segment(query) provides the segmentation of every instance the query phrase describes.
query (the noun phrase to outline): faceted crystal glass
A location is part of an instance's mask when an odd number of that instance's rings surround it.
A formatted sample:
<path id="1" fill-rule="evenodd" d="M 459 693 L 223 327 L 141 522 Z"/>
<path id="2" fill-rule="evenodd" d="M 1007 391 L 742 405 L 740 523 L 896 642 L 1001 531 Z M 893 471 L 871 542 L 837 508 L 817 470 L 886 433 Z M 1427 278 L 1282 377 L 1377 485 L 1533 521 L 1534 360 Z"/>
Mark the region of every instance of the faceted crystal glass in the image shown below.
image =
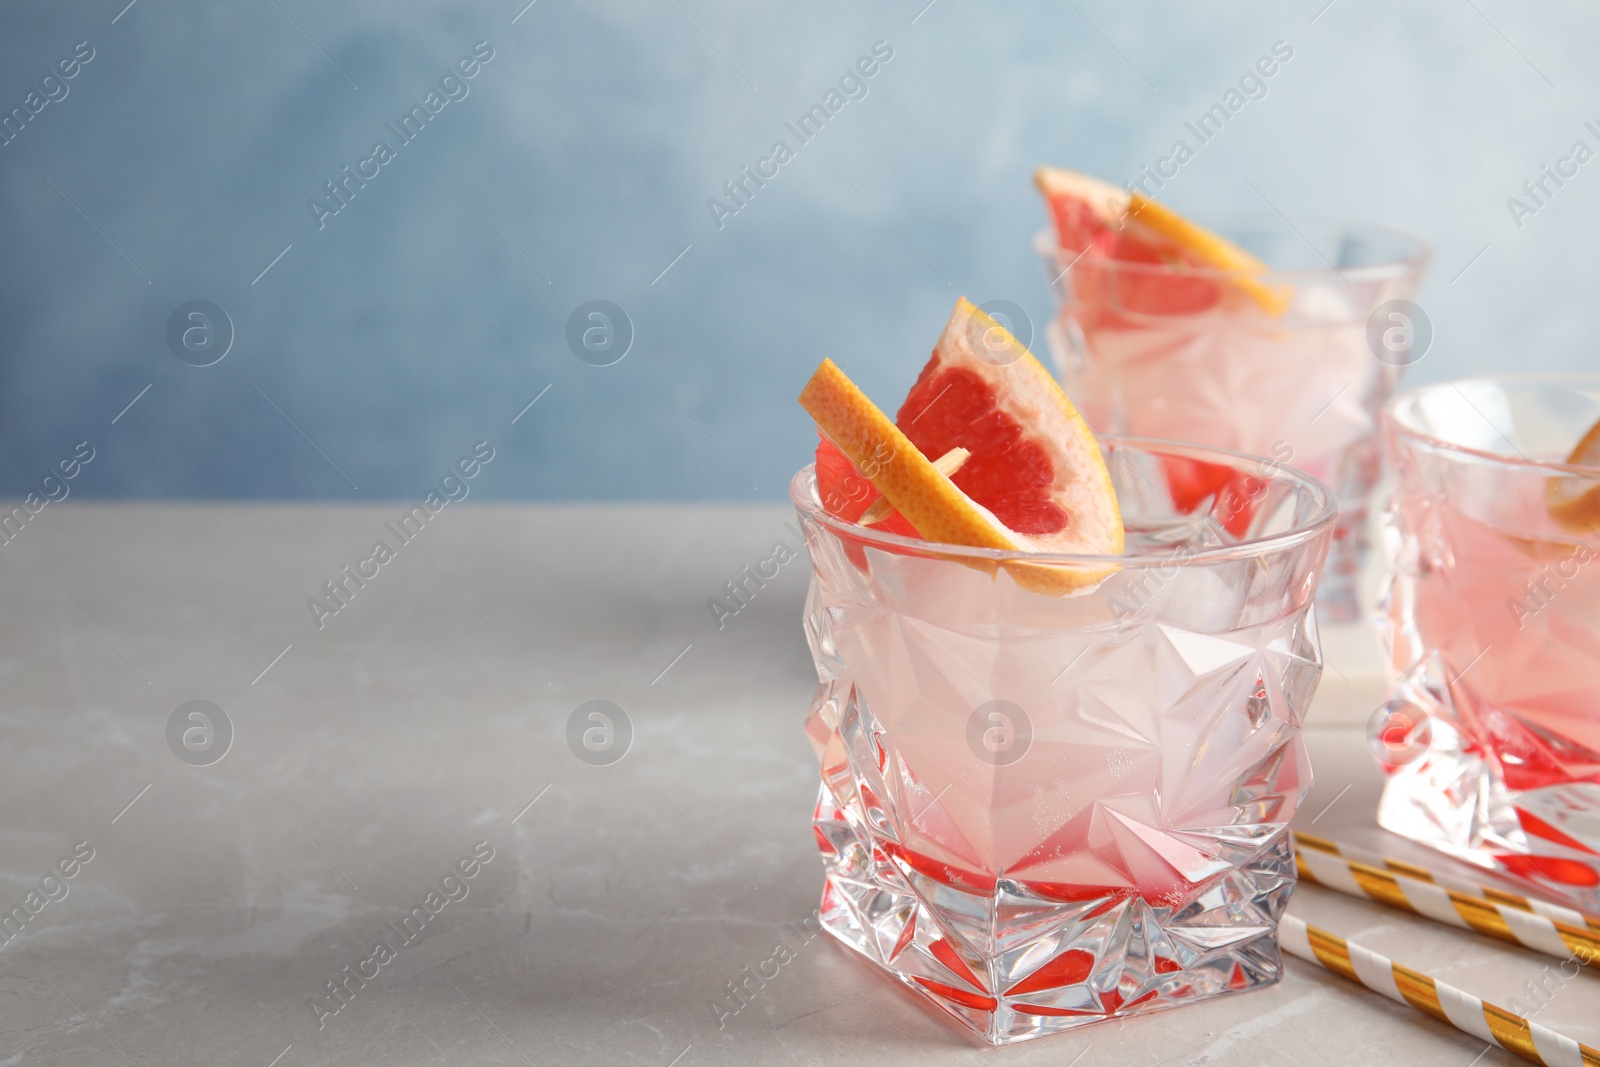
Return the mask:
<path id="1" fill-rule="evenodd" d="M 1381 227 L 1287 219 L 1274 215 L 1206 218 L 1207 226 L 1278 269 L 1255 275 L 1062 252 L 1052 231 L 1034 238 L 1056 297 L 1058 313 L 1046 332 L 1051 352 L 1068 393 L 1098 431 L 1187 441 L 1264 455 L 1291 463 L 1336 488 L 1340 514 L 1322 593 L 1323 621 L 1350 621 L 1358 616 L 1358 575 L 1368 548 L 1368 498 L 1381 473 L 1377 417 L 1407 365 L 1423 357 L 1432 338 L 1426 316 L 1408 302 L 1418 288 L 1431 253 L 1419 238 Z"/>
<path id="2" fill-rule="evenodd" d="M 1562 506 L 1592 493 L 1600 506 L 1600 469 L 1565 465 L 1570 449 L 1600 417 L 1600 377 L 1596 376 L 1482 378 L 1430 386 L 1400 396 L 1385 414 L 1385 436 L 1396 483 L 1384 526 L 1393 567 L 1380 616 L 1395 677 L 1393 699 L 1374 720 L 1374 746 L 1389 773 L 1378 816 L 1385 828 L 1594 910 L 1600 910 L 1600 562 L 1600 528 Z"/>
<path id="3" fill-rule="evenodd" d="M 1276 928 L 1296 878 L 1287 825 L 1312 781 L 1300 727 L 1322 669 L 1312 603 L 1337 510 L 1327 487 L 1265 459 L 1184 444 L 1124 439 L 1105 444 L 1128 533 L 1124 556 L 1054 556 L 935 545 L 843 523 L 822 510 L 809 466 L 790 485 L 815 567 L 804 622 L 820 682 L 805 727 L 822 765 L 814 825 L 826 875 L 820 913 L 827 930 L 946 1016 L 996 1045 L 1274 983 L 1282 973 Z M 1194 510 L 1181 488 L 1195 464 L 1220 465 L 1234 477 L 1208 510 Z M 1013 576 L 1054 566 L 1078 572 L 1083 588 L 1064 597 L 1040 594 Z"/>

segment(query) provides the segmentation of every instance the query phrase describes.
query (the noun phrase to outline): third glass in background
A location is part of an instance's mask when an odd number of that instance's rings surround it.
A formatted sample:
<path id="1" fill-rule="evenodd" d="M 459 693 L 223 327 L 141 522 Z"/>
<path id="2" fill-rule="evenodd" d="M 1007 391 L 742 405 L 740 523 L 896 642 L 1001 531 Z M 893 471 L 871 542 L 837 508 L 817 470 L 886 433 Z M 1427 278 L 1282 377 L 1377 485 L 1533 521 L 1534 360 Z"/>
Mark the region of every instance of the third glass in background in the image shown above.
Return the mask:
<path id="1" fill-rule="evenodd" d="M 1562 895 L 1591 910 L 1600 909 L 1600 561 L 1600 375 L 1490 378 L 1442 383 L 1398 396 L 1384 418 L 1396 486 L 1385 524 L 1393 564 L 1383 619 L 1395 677 L 1395 697 L 1375 721 L 1374 744 L 1390 773 L 1378 816 L 1384 828 L 1525 882 L 1537 893 Z"/>
<path id="2" fill-rule="evenodd" d="M 1358 576 L 1368 549 L 1367 500 L 1382 471 L 1376 416 L 1393 391 L 1405 366 L 1422 357 L 1431 338 L 1426 317 L 1411 303 L 1431 254 L 1421 239 L 1387 228 L 1340 223 L 1288 222 L 1272 216 L 1207 221 L 1212 229 L 1275 268 L 1263 275 L 1064 253 L 1049 230 L 1035 238 L 1059 306 L 1046 335 L 1066 390 L 1098 431 L 1194 442 L 1261 455 L 1294 465 L 1334 487 L 1341 510 L 1318 604 L 1325 621 L 1351 621 L 1360 614 Z M 1175 483 L 1185 482 L 1194 507 L 1226 490 L 1227 471 L 1198 467 L 1167 473 Z"/>

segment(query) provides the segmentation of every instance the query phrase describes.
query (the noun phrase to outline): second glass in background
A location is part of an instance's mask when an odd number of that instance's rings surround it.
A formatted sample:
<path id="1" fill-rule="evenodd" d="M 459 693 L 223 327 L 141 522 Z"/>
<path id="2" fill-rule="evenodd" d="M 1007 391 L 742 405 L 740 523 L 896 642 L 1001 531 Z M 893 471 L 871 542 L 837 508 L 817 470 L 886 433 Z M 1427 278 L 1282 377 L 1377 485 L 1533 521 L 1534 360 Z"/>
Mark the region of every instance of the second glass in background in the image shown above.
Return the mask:
<path id="1" fill-rule="evenodd" d="M 1052 283 L 1059 310 L 1046 335 L 1064 385 L 1098 432 L 1182 440 L 1271 457 L 1306 471 L 1334 488 L 1341 510 L 1318 604 L 1325 621 L 1352 621 L 1360 612 L 1358 577 L 1369 547 L 1368 498 L 1382 471 L 1376 419 L 1407 365 L 1422 357 L 1430 339 L 1427 319 L 1411 303 L 1431 254 L 1423 240 L 1388 228 L 1333 222 L 1288 222 L 1276 215 L 1201 221 L 1276 269 L 1264 275 L 1109 259 L 1092 251 L 1082 256 L 1062 252 L 1049 230 L 1034 239 Z M 1194 507 L 1227 489 L 1227 472 L 1199 467 L 1168 473 L 1175 482 L 1186 479 Z"/>

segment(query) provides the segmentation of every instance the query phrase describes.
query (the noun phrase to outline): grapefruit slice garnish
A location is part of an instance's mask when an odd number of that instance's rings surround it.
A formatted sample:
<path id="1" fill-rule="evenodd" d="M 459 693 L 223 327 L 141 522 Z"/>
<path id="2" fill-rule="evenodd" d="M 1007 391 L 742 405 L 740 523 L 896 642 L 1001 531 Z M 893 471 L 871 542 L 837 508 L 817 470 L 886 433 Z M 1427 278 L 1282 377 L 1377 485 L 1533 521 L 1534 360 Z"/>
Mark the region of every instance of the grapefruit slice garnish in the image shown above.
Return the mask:
<path id="1" fill-rule="evenodd" d="M 1546 493 L 1547 507 L 1553 517 L 1564 526 L 1578 532 L 1600 532 L 1600 475 L 1589 477 L 1571 475 L 1548 479 Z M 1580 440 L 1566 460 L 1567 465 L 1600 469 L 1600 420 Z"/>
<path id="2" fill-rule="evenodd" d="M 1123 529 L 1108 469 L 1088 427 L 1044 368 L 996 322 L 962 299 L 902 411 L 903 432 L 829 360 L 824 360 L 799 397 L 826 439 L 817 459 L 821 469 L 827 449 L 834 446 L 920 536 L 932 542 L 1008 551 L 1111 555 L 1123 551 Z M 1099 582 L 1112 567 L 1070 567 L 1008 560 L 1004 566 L 1022 587 L 1060 595 Z M 1013 362 L 997 366 L 974 352 L 971 336 L 994 338 L 999 330 L 1002 349 Z M 960 448 L 971 453 L 952 480 L 928 459 Z M 851 502 L 854 522 L 873 502 L 862 493 L 863 503 Z M 830 473 L 830 485 L 842 484 L 837 470 Z"/>
<path id="3" fill-rule="evenodd" d="M 1124 224 L 1129 209 L 1130 193 L 1096 178 L 1059 168 L 1041 166 L 1035 170 L 1035 182 L 1044 196 L 1056 226 L 1060 248 L 1075 256 L 1094 246 L 1107 251 Z"/>
<path id="4" fill-rule="evenodd" d="M 896 423 L 924 455 L 941 456 L 958 447 L 972 454 L 953 477 L 953 483 L 1009 530 L 1039 540 L 1038 550 L 1068 553 L 1119 554 L 1123 551 L 1123 527 L 1108 469 L 1089 426 L 1040 362 L 996 321 L 963 298 L 959 301 L 931 356 L 900 409 Z"/>
<path id="5" fill-rule="evenodd" d="M 1291 286 L 1266 284 L 1256 276 L 1270 273 L 1266 264 L 1242 248 L 1138 192 L 1120 189 L 1100 180 L 1060 168 L 1040 166 L 1035 173 L 1035 181 L 1051 211 L 1062 250 L 1072 255 L 1101 255 L 1114 260 L 1228 271 L 1227 283 L 1239 289 L 1271 315 L 1282 315 L 1293 298 Z M 1203 276 L 1184 277 L 1179 270 L 1168 274 L 1126 278 L 1122 301 L 1134 309 L 1169 314 L 1199 311 L 1215 303 L 1216 282 Z"/>

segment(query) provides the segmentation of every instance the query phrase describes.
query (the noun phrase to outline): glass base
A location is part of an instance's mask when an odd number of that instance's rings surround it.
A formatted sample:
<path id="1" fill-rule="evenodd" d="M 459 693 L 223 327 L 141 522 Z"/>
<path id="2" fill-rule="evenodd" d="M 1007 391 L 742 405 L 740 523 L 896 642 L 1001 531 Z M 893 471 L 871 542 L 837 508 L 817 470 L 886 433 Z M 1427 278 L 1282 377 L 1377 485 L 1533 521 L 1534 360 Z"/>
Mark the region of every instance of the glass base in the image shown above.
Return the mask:
<path id="1" fill-rule="evenodd" d="M 1059 886 L 1046 890 L 1001 878 L 987 886 L 970 884 L 971 874 L 940 877 L 931 865 L 906 854 L 890 838 L 863 832 L 861 815 L 842 810 L 824 783 L 813 819 L 827 874 L 819 915 L 826 929 L 948 1017 L 993 1045 L 1009 1044 L 1112 1019 L 1147 1013 L 1276 983 L 1283 973 L 1276 928 L 1295 883 L 1295 869 L 1287 827 L 1261 825 L 1218 828 L 1217 839 L 1230 838 L 1226 871 L 1194 898 L 1175 906 L 1150 902 L 1131 889 L 1100 890 Z"/>
<path id="2" fill-rule="evenodd" d="M 1431 736 L 1427 751 L 1412 763 L 1392 770 L 1379 807 L 1379 824 L 1389 831 L 1495 873 L 1533 894 L 1589 911 L 1600 911 L 1600 786 L 1587 782 L 1564 783 L 1523 790 L 1509 789 L 1496 765 L 1467 746 L 1448 718 L 1436 715 L 1430 722 Z"/>

